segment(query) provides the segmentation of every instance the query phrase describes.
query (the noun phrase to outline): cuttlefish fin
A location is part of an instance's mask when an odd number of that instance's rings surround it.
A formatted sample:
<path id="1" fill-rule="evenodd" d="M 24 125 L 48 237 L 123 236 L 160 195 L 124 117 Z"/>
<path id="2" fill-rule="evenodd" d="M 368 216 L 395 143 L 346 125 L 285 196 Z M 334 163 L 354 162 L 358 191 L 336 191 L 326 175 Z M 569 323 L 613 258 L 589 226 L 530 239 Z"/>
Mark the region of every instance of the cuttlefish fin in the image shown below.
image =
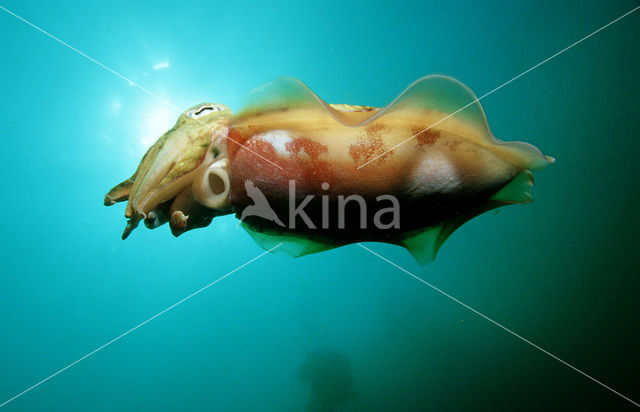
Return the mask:
<path id="1" fill-rule="evenodd" d="M 397 97 L 377 114 L 376 118 L 393 111 L 412 110 L 421 110 L 437 112 L 443 116 L 435 122 L 444 121 L 450 117 L 462 120 L 466 123 L 472 125 L 484 138 L 488 139 L 492 137 L 483 108 L 474 93 L 465 85 L 452 77 L 441 75 L 430 75 L 418 79 L 409 86 Z"/>
<path id="2" fill-rule="evenodd" d="M 242 221 L 241 225 L 258 245 L 265 250 L 270 250 L 280 244 L 273 252 L 280 253 L 284 253 L 293 257 L 298 257 L 321 252 L 342 246 L 344 244 L 337 244 L 331 243 L 321 240 L 315 240 L 282 232 L 280 233 L 274 231 L 262 232 L 255 229 Z"/>
<path id="3" fill-rule="evenodd" d="M 259 113 L 273 111 L 282 111 L 300 109 L 315 111 L 318 116 L 323 115 L 347 126 L 356 126 L 361 124 L 376 113 L 379 109 L 374 107 L 337 104 L 328 104 L 318 96 L 301 81 L 291 77 L 283 77 L 266 84 L 251 91 L 245 100 L 242 111 L 235 117 L 238 122 L 245 118 Z"/>
<path id="4" fill-rule="evenodd" d="M 441 75 L 429 75 L 417 80 L 412 84 L 394 100 L 366 121 L 365 124 L 374 121 L 380 117 L 399 112 L 421 110 L 432 112 L 437 114 L 431 127 L 436 127 L 452 118 L 458 120 L 471 127 L 480 142 L 491 146 L 493 151 L 505 160 L 523 169 L 539 170 L 554 162 L 553 157 L 545 156 L 533 145 L 518 141 L 504 142 L 494 137 L 489 127 L 485 113 L 478 97 L 465 85 L 453 78 Z"/>
<path id="5" fill-rule="evenodd" d="M 525 169 L 519 173 L 508 183 L 478 207 L 457 216 L 440 225 L 426 228 L 411 232 L 394 242 L 408 250 L 414 258 L 421 266 L 434 261 L 439 250 L 448 238 L 461 226 L 468 221 L 485 212 L 509 204 L 528 203 L 533 200 L 531 192 L 533 182 L 532 173 Z M 299 257 L 324 251 L 343 246 L 348 242 L 334 242 L 324 239 L 313 239 L 284 232 L 268 231 L 259 231 L 242 221 L 241 225 L 259 246 L 268 251 L 279 244 L 282 244 L 274 252 L 282 252 L 293 257 Z"/>
<path id="6" fill-rule="evenodd" d="M 283 77 L 251 90 L 248 94 L 244 101 L 243 107 L 241 112 L 236 115 L 239 117 L 246 115 L 275 110 L 282 110 L 294 108 L 323 108 L 323 101 L 318 97 L 303 83 L 297 79 L 290 77 Z"/>
<path id="7" fill-rule="evenodd" d="M 541 169 L 554 161 L 552 157 L 544 156 L 535 146 L 522 142 L 504 142 L 495 138 L 491 132 L 483 108 L 475 94 L 465 85 L 451 77 L 440 75 L 429 75 L 415 81 L 390 103 L 383 108 L 377 109 L 373 107 L 327 104 L 302 82 L 292 77 L 280 78 L 250 92 L 241 111 L 236 118 L 237 122 L 263 112 L 301 109 L 314 112 L 314 116 L 325 116 L 347 127 L 362 127 L 384 116 L 392 116 L 405 112 L 428 111 L 433 118 L 432 128 L 452 118 L 459 121 L 471 128 L 481 143 L 492 146 L 496 154 L 521 168 L 535 170 Z"/>
<path id="8" fill-rule="evenodd" d="M 135 175 L 113 187 L 105 196 L 104 201 L 104 206 L 109 206 L 114 204 L 120 202 L 128 200 L 135 178 Z"/>
<path id="9" fill-rule="evenodd" d="M 511 181 L 504 186 L 490 198 L 490 201 L 501 202 L 499 203 L 506 204 L 529 203 L 533 201 L 533 197 L 530 189 L 533 187 L 533 174 L 528 170 L 523 170 L 516 175 Z"/>
<path id="10" fill-rule="evenodd" d="M 287 110 L 299 108 L 322 110 L 344 125 L 354 127 L 363 126 L 380 117 L 392 111 L 401 110 L 424 110 L 435 111 L 443 113 L 443 118 L 450 115 L 462 119 L 471 124 L 487 136 L 491 136 L 483 109 L 478 100 L 471 90 L 458 81 L 448 76 L 436 75 L 430 75 L 417 80 L 408 87 L 390 103 L 381 109 L 366 106 L 332 105 L 325 102 L 300 80 L 290 77 L 285 77 L 277 79 L 253 90 L 249 93 L 238 117 L 274 110 Z M 357 111 L 368 112 L 362 116 L 353 116 L 352 113 Z"/>
<path id="11" fill-rule="evenodd" d="M 478 207 L 470 211 L 457 216 L 438 226 L 434 226 L 411 233 L 397 243 L 407 249 L 418 263 L 422 265 L 429 263 L 435 260 L 437 253 L 449 236 L 462 225 L 473 218 L 487 211 L 509 204 L 528 203 L 532 201 L 531 187 L 533 186 L 533 180 L 531 172 L 524 170 L 517 174 L 512 180 L 499 190 L 485 202 Z"/>
<path id="12" fill-rule="evenodd" d="M 448 236 L 444 231 L 446 225 L 442 225 L 438 226 L 432 227 L 423 230 L 418 233 L 413 234 L 400 241 L 399 244 L 409 251 L 416 261 L 421 265 L 429 263 L 435 260 L 436 254 Z"/>

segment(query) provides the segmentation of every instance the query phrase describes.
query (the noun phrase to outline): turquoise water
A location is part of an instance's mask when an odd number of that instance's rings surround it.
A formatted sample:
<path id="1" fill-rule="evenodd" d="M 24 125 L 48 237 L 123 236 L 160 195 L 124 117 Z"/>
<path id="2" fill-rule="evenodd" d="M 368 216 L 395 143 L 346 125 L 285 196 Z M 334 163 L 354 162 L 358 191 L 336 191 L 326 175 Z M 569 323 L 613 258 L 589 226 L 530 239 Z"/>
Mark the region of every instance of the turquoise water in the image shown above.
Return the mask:
<path id="1" fill-rule="evenodd" d="M 354 245 L 298 259 L 276 254 L 263 257 L 3 406 L 7 410 L 129 410 L 316 411 L 615 409 L 632 408 L 631 403 L 359 247 Z M 145 150 L 180 115 L 165 104 L 0 9 L 0 95 L 2 258 L 0 281 L 0 404 L 262 253 L 232 217 L 217 218 L 210 227 L 173 239 L 167 226 L 152 231 L 140 229 L 121 242 L 124 206 L 103 207 L 102 198 L 108 189 L 132 173 Z M 482 100 L 494 134 L 500 139 L 529 141 L 559 161 L 535 176 L 534 202 L 488 213 L 464 225 L 447 241 L 434 264 L 419 267 L 404 249 L 383 243 L 366 246 L 633 400 L 640 401 L 637 267 L 639 222 L 637 101 L 640 90 L 640 10 Z M 237 110 L 247 91 L 284 74 L 300 78 L 328 102 L 384 106 L 414 79 L 433 72 L 452 75 L 482 95 L 638 5 L 637 1 L 515 4 L 508 2 L 439 5 L 422 3 L 262 2 L 247 3 L 193 2 L 180 6 L 167 2 L 24 2 L 5 0 L 3 6 L 184 110 L 201 101 L 222 102 Z"/>

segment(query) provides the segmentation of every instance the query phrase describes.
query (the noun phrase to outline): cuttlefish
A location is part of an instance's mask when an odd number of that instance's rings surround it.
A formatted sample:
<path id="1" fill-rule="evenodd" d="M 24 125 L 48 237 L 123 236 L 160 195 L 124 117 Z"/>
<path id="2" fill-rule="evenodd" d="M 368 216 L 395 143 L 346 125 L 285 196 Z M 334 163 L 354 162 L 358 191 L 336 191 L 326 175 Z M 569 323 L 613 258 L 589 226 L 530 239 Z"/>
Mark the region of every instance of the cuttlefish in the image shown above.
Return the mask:
<path id="1" fill-rule="evenodd" d="M 362 241 L 386 242 L 403 246 L 421 263 L 431 262 L 446 239 L 462 224 L 481 213 L 504 205 L 531 202 L 532 170 L 542 169 L 555 160 L 528 143 L 499 141 L 491 134 L 483 109 L 475 95 L 463 84 L 449 77 L 436 75 L 420 78 L 384 108 L 326 103 L 301 82 L 291 78 L 280 79 L 252 91 L 241 111 L 234 116 L 226 105 L 210 103 L 196 105 L 182 114 L 173 128 L 168 131 L 147 151 L 133 176 L 111 189 L 105 197 L 105 206 L 127 200 L 125 212 L 128 221 L 122 237 L 126 238 L 141 220 L 151 230 L 167 222 L 174 236 L 209 225 L 214 217 L 234 213 L 245 230 L 266 250 L 282 242 L 281 249 L 296 257 Z"/>

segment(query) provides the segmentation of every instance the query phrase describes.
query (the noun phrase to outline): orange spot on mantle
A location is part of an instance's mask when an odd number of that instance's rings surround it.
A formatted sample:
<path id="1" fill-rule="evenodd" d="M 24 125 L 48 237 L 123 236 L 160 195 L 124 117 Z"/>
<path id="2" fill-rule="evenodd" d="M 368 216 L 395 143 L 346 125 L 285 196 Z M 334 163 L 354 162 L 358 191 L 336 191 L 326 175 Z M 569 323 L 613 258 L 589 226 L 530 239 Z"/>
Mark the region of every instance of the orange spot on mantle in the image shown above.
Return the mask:
<path id="1" fill-rule="evenodd" d="M 335 173 L 327 156 L 328 152 L 327 146 L 306 137 L 298 137 L 293 139 L 285 144 L 288 155 L 278 154 L 274 147 L 271 143 L 258 139 L 241 139 L 239 135 L 237 140 L 242 140 L 244 147 L 237 147 L 232 160 L 232 170 L 246 178 L 251 178 L 257 181 L 268 182 L 279 186 L 286 191 L 289 180 L 295 180 L 300 190 L 313 188 L 319 190 L 322 183 L 327 182 L 331 184 L 335 181 Z M 265 162 L 264 158 L 274 163 Z M 230 141 L 229 147 L 235 145 Z"/>
<path id="2" fill-rule="evenodd" d="M 317 161 L 320 155 L 328 152 L 328 147 L 322 144 L 305 137 L 298 137 L 286 143 L 285 147 L 288 152 L 295 156 L 299 158 L 302 150 L 306 153 L 312 161 Z"/>
<path id="3" fill-rule="evenodd" d="M 367 162 L 379 156 L 380 156 L 377 160 L 381 163 L 390 155 L 394 152 L 392 151 L 385 153 L 386 150 L 384 142 L 380 136 L 372 134 L 368 134 L 367 136 L 358 138 L 357 142 L 349 146 L 349 156 L 358 164 Z"/>
<path id="4" fill-rule="evenodd" d="M 359 136 L 356 142 L 349 146 L 349 155 L 357 164 L 365 163 L 379 156 L 378 162 L 381 163 L 390 155 L 394 152 L 391 151 L 385 154 L 386 148 L 383 138 L 383 134 L 385 127 L 382 123 L 378 122 L 369 123 L 365 128 L 365 133 L 363 136 Z"/>
<path id="5" fill-rule="evenodd" d="M 422 149 L 433 145 L 439 139 L 441 132 L 437 130 L 431 129 L 424 130 L 420 128 L 417 128 L 412 131 L 418 143 L 418 148 Z"/>

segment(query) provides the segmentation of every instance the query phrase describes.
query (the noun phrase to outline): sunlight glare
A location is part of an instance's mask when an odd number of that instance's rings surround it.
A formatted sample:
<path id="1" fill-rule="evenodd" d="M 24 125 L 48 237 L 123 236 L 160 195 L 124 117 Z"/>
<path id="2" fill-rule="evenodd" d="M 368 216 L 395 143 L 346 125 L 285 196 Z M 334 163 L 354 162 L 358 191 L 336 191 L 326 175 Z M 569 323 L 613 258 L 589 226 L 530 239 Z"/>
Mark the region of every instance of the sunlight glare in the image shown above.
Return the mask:
<path id="1" fill-rule="evenodd" d="M 163 134 L 172 127 L 177 116 L 176 116 L 174 111 L 164 105 L 158 105 L 148 110 L 141 118 L 141 122 L 139 128 L 139 140 L 141 144 L 141 149 L 146 150 Z"/>

